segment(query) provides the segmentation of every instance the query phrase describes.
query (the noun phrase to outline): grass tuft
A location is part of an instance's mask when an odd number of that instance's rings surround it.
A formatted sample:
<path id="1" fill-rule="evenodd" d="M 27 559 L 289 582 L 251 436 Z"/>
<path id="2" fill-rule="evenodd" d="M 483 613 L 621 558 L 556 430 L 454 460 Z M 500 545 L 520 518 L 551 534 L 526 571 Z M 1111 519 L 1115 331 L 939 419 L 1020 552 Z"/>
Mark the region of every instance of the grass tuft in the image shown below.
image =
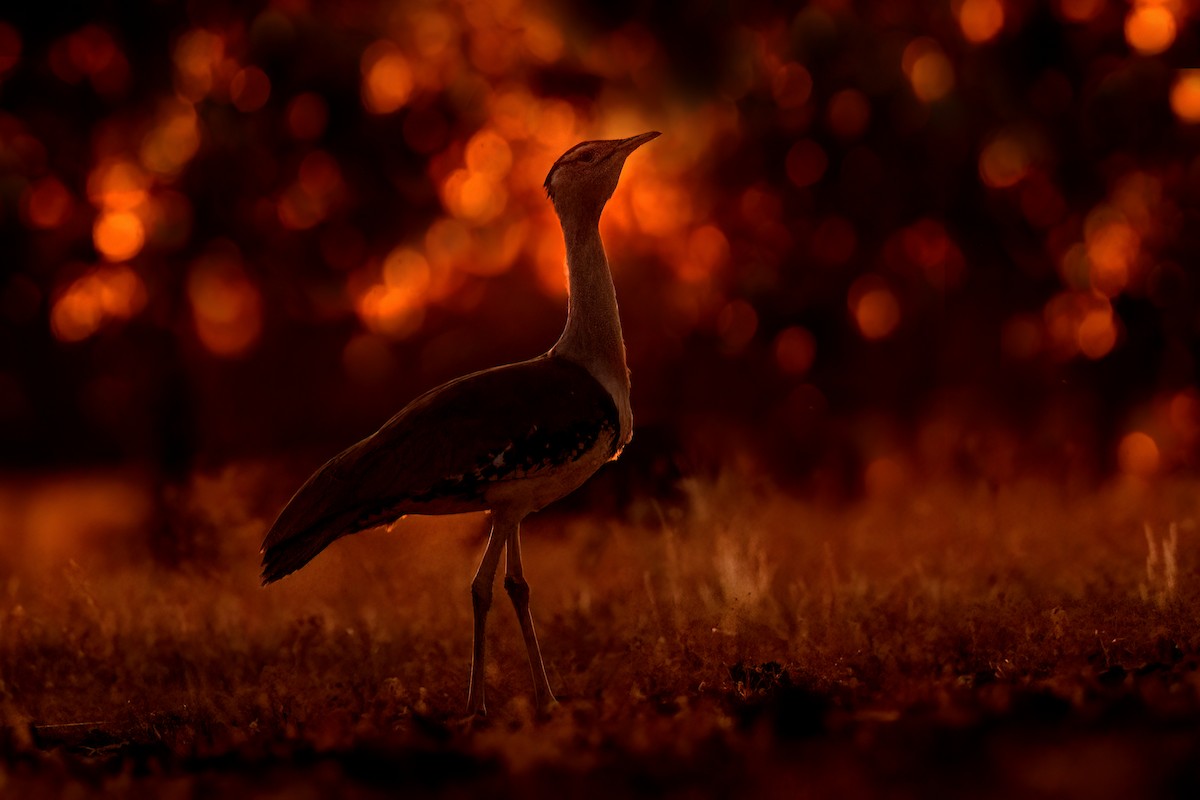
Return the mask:
<path id="1" fill-rule="evenodd" d="M 1111 785 L 1085 780 L 1080 786 L 1151 796 L 1168 781 L 1192 781 L 1200 703 L 1200 630 L 1195 622 L 1197 557 L 1186 545 L 1196 512 L 1194 483 L 1070 494 L 1035 483 L 992 488 L 946 484 L 848 505 L 821 505 L 733 475 L 689 485 L 684 513 L 625 523 L 551 513 L 532 517 L 524 531 L 527 576 L 550 677 L 563 705 L 548 721 L 536 718 L 520 631 L 501 594 L 490 619 L 489 720 L 461 725 L 470 659 L 469 583 L 483 544 L 483 518 L 415 518 L 337 543 L 304 570 L 265 590 L 257 585 L 258 544 L 270 513 L 261 500 L 274 477 L 260 467 L 243 467 L 198 480 L 179 502 L 183 528 L 203 537 L 196 561 L 164 571 L 137 547 L 144 515 L 106 515 L 126 524 L 97 535 L 69 515 L 72 482 L 26 487 L 29 505 L 42 508 L 41 491 L 67 506 L 51 515 L 10 516 L 0 576 L 0 784 L 20 793 L 54 791 L 78 782 L 97 791 L 234 791 L 251 795 L 284 785 L 367 796 L 382 790 L 485 791 L 499 786 L 646 793 L 678 785 L 705 793 L 803 784 L 831 794 L 901 786 L 923 795 L 941 785 L 968 786 L 945 747 L 1010 794 L 1047 791 L 1074 759 L 1104 756 Z M 86 479 L 80 515 L 96 511 L 98 478 Z M 122 502 L 143 490 L 130 478 Z"/>

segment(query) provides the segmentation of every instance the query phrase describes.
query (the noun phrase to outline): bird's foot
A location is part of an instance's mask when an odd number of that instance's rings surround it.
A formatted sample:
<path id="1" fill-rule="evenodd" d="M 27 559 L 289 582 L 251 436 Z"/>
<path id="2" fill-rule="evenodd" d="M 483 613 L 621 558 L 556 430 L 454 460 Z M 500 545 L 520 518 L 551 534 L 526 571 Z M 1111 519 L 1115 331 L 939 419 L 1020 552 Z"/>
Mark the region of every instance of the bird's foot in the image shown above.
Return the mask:
<path id="1" fill-rule="evenodd" d="M 546 719 L 552 716 L 559 711 L 562 707 L 558 700 L 551 695 L 547 699 L 538 701 L 537 706 L 537 717 L 540 719 Z"/>
<path id="2" fill-rule="evenodd" d="M 473 718 L 478 717 L 485 718 L 487 714 L 485 695 L 481 687 L 474 686 L 474 675 L 472 675 L 472 685 L 468 695 L 466 712 L 467 718 Z"/>
<path id="3" fill-rule="evenodd" d="M 465 734 L 480 730 L 485 729 L 491 726 L 491 721 L 487 715 L 486 709 L 482 708 L 474 711 L 468 710 L 465 716 L 454 720 L 448 726 L 457 733 L 461 734 Z"/>

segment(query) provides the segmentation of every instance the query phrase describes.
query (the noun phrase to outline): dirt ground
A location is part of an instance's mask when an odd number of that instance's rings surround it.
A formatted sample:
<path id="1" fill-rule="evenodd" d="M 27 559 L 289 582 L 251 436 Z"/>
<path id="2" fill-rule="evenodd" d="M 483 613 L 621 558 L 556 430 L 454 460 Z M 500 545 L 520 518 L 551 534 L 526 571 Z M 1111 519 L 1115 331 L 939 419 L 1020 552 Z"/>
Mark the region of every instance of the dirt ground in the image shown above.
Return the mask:
<path id="1" fill-rule="evenodd" d="M 1033 481 L 1003 487 L 949 483 L 900 487 L 852 504 L 826 505 L 743 475 L 687 484 L 679 502 L 641 501 L 620 519 L 580 511 L 531 517 L 522 538 L 536 621 L 559 708 L 545 720 L 533 715 L 527 663 L 513 614 L 498 590 L 491 620 L 487 721 L 464 721 L 471 632 L 468 585 L 483 544 L 484 517 L 417 518 L 339 542 L 301 572 L 265 590 L 257 582 L 257 548 L 269 514 L 270 480 L 262 467 L 241 466 L 199 479 L 175 505 L 198 549 L 181 569 L 159 568 L 135 542 L 153 514 L 136 478 L 100 475 L 8 479 L 0 489 L 0 791 L 2 796 L 339 797 L 411 796 L 1150 797 L 1200 797 L 1200 624 L 1197 619 L 1197 483 L 1191 479 L 1071 489 Z"/>

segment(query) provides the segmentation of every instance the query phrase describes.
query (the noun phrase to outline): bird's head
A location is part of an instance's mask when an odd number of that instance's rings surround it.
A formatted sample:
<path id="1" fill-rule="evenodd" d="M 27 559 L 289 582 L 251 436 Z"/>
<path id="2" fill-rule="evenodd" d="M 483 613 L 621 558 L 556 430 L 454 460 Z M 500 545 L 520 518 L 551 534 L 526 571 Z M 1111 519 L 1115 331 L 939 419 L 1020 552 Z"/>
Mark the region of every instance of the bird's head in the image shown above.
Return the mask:
<path id="1" fill-rule="evenodd" d="M 624 139 L 587 141 L 577 144 L 560 156 L 549 171 L 544 184 L 548 196 L 561 217 L 565 211 L 598 215 L 615 190 L 626 158 L 633 150 L 659 136 L 660 132 L 652 131 Z"/>

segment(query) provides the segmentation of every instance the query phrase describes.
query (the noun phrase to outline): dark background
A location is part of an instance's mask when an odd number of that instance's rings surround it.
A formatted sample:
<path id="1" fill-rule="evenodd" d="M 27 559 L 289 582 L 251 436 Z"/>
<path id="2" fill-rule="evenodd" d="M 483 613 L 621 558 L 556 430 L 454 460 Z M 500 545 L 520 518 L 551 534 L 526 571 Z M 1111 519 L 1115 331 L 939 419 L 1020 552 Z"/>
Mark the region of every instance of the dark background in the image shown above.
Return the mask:
<path id="1" fill-rule="evenodd" d="M 461 372 L 536 355 L 554 342 L 565 315 L 565 289 L 555 281 L 557 228 L 538 184 L 556 156 L 576 141 L 660 130 L 664 136 L 632 157 L 603 228 L 617 284 L 633 376 L 637 435 L 616 473 L 642 482 L 748 462 L 834 498 L 943 473 L 1001 483 L 1023 473 L 1090 482 L 1119 470 L 1144 476 L 1193 467 L 1200 428 L 1200 396 L 1195 387 L 1200 124 L 1170 100 L 1197 56 L 1196 32 L 1182 7 L 1166 50 L 1139 53 L 1126 3 L 1004 3 L 1002 26 L 983 41 L 970 41 L 963 3 L 609 3 L 602 6 L 296 2 L 264 4 L 138 2 L 5 9 L 0 48 L 0 461 L 10 471 L 139 462 L 170 480 L 236 459 L 293 457 L 297 474 L 374 428 L 414 395 Z M 430 268 L 391 317 L 371 316 L 364 304 L 395 247 L 420 254 Z M 456 170 L 485 172 L 497 134 L 512 160 L 490 184 L 500 208 L 482 215 L 455 205 L 450 187 Z M 408 68 L 411 84 L 393 110 L 375 114 L 363 104 L 373 53 L 389 52 Z M 137 216 L 146 240 L 132 255 L 105 253 L 94 231 L 106 209 Z M 930 51 L 954 81 L 941 97 L 923 96 L 911 60 Z M 1004 186 L 984 176 L 987 149 L 999 138 L 1020 156 Z M 865 294 L 899 312 L 881 337 L 864 336 Z M 102 177 L 116 163 L 141 183 L 128 208 Z M 146 150 L 155 135 L 179 138 L 177 163 L 166 171 Z M 39 216 L 34 197 L 55 181 L 68 198 Z M 1096 272 L 1115 258 L 1122 276 L 1115 284 Z M 270 82 L 265 100 L 250 90 L 257 74 Z"/>

